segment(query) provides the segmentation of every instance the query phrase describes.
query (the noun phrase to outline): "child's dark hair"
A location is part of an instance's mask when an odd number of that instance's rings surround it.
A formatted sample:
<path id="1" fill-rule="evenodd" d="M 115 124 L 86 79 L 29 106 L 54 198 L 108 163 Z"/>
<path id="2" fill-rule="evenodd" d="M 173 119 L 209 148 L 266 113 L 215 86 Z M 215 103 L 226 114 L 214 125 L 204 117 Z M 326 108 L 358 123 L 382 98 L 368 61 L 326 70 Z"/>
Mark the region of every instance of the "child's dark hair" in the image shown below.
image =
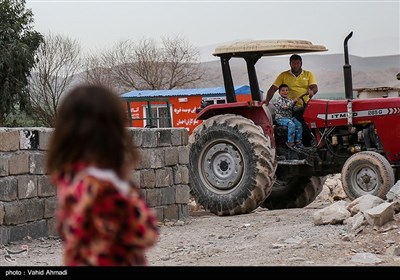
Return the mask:
<path id="1" fill-rule="evenodd" d="M 123 176 L 127 163 L 131 164 L 135 159 L 135 153 L 125 127 L 126 121 L 126 113 L 121 101 L 116 94 L 103 87 L 97 86 L 83 85 L 75 88 L 66 95 L 57 113 L 55 129 L 51 138 L 47 160 L 47 168 L 49 173 L 60 172 L 64 171 L 67 166 L 78 162 L 82 162 L 95 165 L 100 168 L 113 169 L 118 175 Z"/>
<path id="2" fill-rule="evenodd" d="M 288 88 L 290 87 L 286 84 L 281 84 L 279 87 L 279 92 L 280 92 L 282 88 Z"/>

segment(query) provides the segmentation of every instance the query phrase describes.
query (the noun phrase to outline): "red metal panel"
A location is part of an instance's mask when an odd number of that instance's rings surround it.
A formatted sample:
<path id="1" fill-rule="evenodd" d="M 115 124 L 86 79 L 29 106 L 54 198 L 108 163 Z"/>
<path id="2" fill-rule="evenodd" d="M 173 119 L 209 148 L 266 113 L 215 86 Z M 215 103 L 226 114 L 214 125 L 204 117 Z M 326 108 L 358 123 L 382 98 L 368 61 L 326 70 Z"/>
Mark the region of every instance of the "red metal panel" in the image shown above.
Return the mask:
<path id="1" fill-rule="evenodd" d="M 178 128 L 187 128 L 190 134 L 196 126 L 202 122 L 202 121 L 196 119 L 196 108 L 200 106 L 202 96 L 188 96 L 182 97 L 169 97 L 169 101 L 172 106 L 172 119 L 173 127 Z"/>
<path id="2" fill-rule="evenodd" d="M 372 99 L 355 99 L 351 101 L 352 105 L 353 125 L 372 123 L 374 124 L 384 149 L 387 158 L 393 163 L 400 160 L 400 98 L 376 98 Z M 337 126 L 347 126 L 347 100 L 310 100 L 304 115 L 304 119 L 310 127 L 315 127 L 319 128 Z"/>

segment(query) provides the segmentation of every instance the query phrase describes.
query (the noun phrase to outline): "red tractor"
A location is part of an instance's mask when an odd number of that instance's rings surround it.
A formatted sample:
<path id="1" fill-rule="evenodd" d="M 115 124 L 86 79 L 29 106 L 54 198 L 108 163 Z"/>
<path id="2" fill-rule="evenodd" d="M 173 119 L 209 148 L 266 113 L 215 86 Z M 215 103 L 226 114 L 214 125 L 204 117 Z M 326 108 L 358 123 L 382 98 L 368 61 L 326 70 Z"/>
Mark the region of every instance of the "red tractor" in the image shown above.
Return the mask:
<path id="1" fill-rule="evenodd" d="M 347 45 L 352 33 L 344 41 L 345 64 L 344 69 L 345 92 L 346 100 L 322 100 L 312 99 L 296 112 L 303 125 L 303 144 L 308 146 L 308 152 L 292 150 L 285 145 L 287 137 L 287 128 L 275 124 L 271 108 L 261 104 L 261 96 L 255 68 L 255 64 L 261 57 L 287 54 L 326 51 L 324 46 L 314 45 L 307 41 L 260 41 L 244 42 L 217 48 L 214 55 L 220 57 L 228 104 L 208 105 L 198 113 L 197 118 L 204 121 L 193 132 L 189 139 L 191 161 L 189 169 L 191 193 L 198 203 L 216 215 L 233 215 L 247 213 L 260 206 L 270 209 L 301 208 L 311 203 L 321 191 L 326 175 L 341 172 L 343 189 L 351 200 L 367 193 L 383 198 L 399 177 L 400 173 L 400 98 L 353 99 L 351 67 L 349 63 Z M 251 102 L 237 102 L 229 62 L 231 58 L 242 58 L 246 61 L 252 98 Z"/>

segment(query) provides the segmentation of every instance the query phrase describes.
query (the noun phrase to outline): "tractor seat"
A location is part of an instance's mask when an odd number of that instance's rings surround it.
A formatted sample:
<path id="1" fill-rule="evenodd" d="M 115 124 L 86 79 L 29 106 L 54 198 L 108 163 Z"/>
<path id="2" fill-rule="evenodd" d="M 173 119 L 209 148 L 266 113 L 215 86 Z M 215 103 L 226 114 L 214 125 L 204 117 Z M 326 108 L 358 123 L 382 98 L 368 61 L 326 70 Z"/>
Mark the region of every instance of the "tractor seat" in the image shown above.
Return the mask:
<path id="1" fill-rule="evenodd" d="M 275 118 L 275 106 L 271 103 L 267 106 L 264 105 L 262 106 L 265 112 L 268 117 L 272 122 L 272 126 L 274 131 L 276 144 L 284 144 L 287 140 L 287 136 L 288 130 L 287 126 L 282 126 L 276 123 Z"/>
<path id="2" fill-rule="evenodd" d="M 276 111 L 275 106 L 271 103 L 270 102 L 268 106 L 263 105 L 263 108 L 270 120 L 272 120 L 274 130 L 277 127 L 281 127 L 280 125 L 276 123 L 275 116 Z"/>
<path id="3" fill-rule="evenodd" d="M 274 125 L 276 125 L 275 118 L 275 107 L 274 105 L 270 103 L 268 106 L 263 105 L 262 107 L 264 110 L 266 114 L 269 119 L 273 124 Z"/>

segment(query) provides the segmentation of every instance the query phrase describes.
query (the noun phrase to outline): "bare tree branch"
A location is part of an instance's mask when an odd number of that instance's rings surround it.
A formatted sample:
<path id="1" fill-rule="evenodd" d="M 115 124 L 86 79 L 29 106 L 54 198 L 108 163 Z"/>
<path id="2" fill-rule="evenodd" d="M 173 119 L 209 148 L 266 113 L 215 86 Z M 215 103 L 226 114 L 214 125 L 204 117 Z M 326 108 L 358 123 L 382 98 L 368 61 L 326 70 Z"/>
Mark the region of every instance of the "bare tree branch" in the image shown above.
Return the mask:
<path id="1" fill-rule="evenodd" d="M 151 39 L 143 39 L 137 42 L 129 40 L 122 41 L 118 43 L 109 51 L 104 51 L 97 55 L 90 55 L 85 61 L 86 73 L 84 79 L 87 83 L 101 85 L 108 87 L 118 93 L 132 90 L 155 89 L 166 89 L 181 88 L 189 86 L 202 79 L 204 71 L 201 67 L 199 61 L 199 52 L 187 41 L 183 37 L 164 37 L 159 44 Z"/>
<path id="2" fill-rule="evenodd" d="M 87 84 L 103 86 L 113 91 L 117 91 L 117 85 L 114 77 L 113 76 L 113 70 L 114 64 L 111 57 L 109 53 L 104 52 L 99 55 L 91 54 L 85 58 L 85 74 L 83 79 Z"/>
<path id="3" fill-rule="evenodd" d="M 29 83 L 29 89 L 33 112 L 35 113 L 39 120 L 49 126 L 53 126 L 57 110 L 61 97 L 70 87 L 74 77 L 80 69 L 80 65 L 81 61 L 80 56 L 81 50 L 79 42 L 64 36 L 50 34 L 44 37 L 44 41 L 39 47 L 37 55 L 38 61 L 32 71 L 32 76 Z"/>
<path id="4" fill-rule="evenodd" d="M 161 46 L 151 39 L 143 39 L 136 43 L 129 41 L 123 41 L 119 43 L 106 55 L 112 73 L 108 76 L 113 78 L 117 85 L 124 90 L 159 89 L 166 89 L 181 88 L 188 86 L 201 79 L 204 72 L 200 67 L 199 58 L 199 52 L 183 38 L 179 37 L 167 37 L 162 39 Z"/>
<path id="5" fill-rule="evenodd" d="M 188 42 L 183 38 L 177 36 L 172 38 L 168 37 L 163 38 L 163 45 L 165 57 L 166 65 L 166 71 L 169 78 L 168 85 L 167 89 L 178 88 L 192 84 L 201 79 L 204 72 L 202 71 L 198 62 L 199 52 Z"/>

